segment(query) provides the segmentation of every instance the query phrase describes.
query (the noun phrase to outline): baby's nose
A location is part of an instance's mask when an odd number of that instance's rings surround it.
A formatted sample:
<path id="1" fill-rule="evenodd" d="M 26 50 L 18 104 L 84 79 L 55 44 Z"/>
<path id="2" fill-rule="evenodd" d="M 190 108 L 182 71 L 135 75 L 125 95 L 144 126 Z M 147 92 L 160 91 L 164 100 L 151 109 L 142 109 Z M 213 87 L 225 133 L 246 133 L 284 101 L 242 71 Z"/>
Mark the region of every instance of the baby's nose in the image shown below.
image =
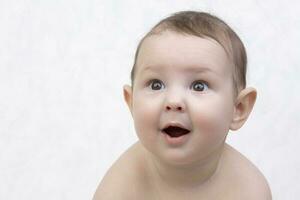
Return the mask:
<path id="1" fill-rule="evenodd" d="M 165 111 L 178 111 L 182 112 L 185 111 L 185 105 L 182 99 L 175 98 L 177 99 L 168 99 L 166 102 L 165 107 Z"/>
<path id="2" fill-rule="evenodd" d="M 166 110 L 175 110 L 182 111 L 183 109 L 183 107 L 179 105 L 173 105 L 175 106 L 171 105 L 172 106 L 168 105 L 166 106 Z"/>
<path id="3" fill-rule="evenodd" d="M 164 98 L 164 110 L 167 112 L 173 111 L 178 112 L 184 112 L 186 109 L 185 99 L 187 94 L 185 93 L 184 88 L 177 87 L 173 86 L 175 87 L 169 87 L 168 91 L 167 89 Z"/>

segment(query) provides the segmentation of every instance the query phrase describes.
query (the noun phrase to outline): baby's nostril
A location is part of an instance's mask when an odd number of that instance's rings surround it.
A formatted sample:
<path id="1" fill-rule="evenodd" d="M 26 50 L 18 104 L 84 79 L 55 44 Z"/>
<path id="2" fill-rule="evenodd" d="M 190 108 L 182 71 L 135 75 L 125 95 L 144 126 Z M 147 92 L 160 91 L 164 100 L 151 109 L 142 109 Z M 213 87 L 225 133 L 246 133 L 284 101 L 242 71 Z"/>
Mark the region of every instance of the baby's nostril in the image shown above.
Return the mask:
<path id="1" fill-rule="evenodd" d="M 182 111 L 182 107 L 180 106 L 179 105 L 176 109 L 180 111 Z M 170 106 L 166 106 L 166 108 L 167 110 L 171 110 L 172 108 Z"/>

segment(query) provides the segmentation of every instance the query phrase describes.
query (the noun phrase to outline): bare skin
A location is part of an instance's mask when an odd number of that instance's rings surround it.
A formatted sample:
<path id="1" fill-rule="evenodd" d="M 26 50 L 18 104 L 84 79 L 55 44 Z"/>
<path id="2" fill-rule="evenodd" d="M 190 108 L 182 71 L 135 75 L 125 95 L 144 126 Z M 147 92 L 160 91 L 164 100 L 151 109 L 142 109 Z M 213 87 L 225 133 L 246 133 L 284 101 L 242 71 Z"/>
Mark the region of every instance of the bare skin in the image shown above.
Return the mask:
<path id="1" fill-rule="evenodd" d="M 112 199 L 117 200 L 152 199 L 150 200 L 170 199 L 174 200 L 187 199 L 203 199 L 208 200 L 212 199 L 225 200 L 255 200 L 272 200 L 271 193 L 267 182 L 264 177 L 256 167 L 247 159 L 233 148 L 227 144 L 224 145 L 224 150 L 218 163 L 218 167 L 210 175 L 207 179 L 200 184 L 193 187 L 171 187 L 166 185 L 163 180 L 159 177 L 148 158 L 148 153 L 138 141 L 122 155 L 111 168 L 105 176 L 97 189 L 93 199 L 96 200 L 108 200 Z"/>
<path id="2" fill-rule="evenodd" d="M 271 200 L 271 192 L 265 179 L 256 167 L 242 155 L 225 143 L 229 130 L 238 130 L 246 121 L 252 109 L 256 99 L 256 89 L 249 87 L 239 90 L 235 96 L 232 78 L 232 62 L 221 45 L 211 38 L 203 38 L 175 33 L 171 31 L 166 31 L 161 34 L 151 36 L 144 41 L 138 57 L 135 81 L 133 86 L 126 85 L 123 87 L 124 97 L 134 120 L 135 130 L 140 140 L 121 156 L 121 157 L 110 169 L 100 184 L 93 200 L 124 200 L 128 199 L 175 200 L 179 199 L 232 200 Z M 164 128 L 171 124 L 175 124 L 189 130 L 189 133 L 182 137 L 177 142 L 162 132 Z"/>

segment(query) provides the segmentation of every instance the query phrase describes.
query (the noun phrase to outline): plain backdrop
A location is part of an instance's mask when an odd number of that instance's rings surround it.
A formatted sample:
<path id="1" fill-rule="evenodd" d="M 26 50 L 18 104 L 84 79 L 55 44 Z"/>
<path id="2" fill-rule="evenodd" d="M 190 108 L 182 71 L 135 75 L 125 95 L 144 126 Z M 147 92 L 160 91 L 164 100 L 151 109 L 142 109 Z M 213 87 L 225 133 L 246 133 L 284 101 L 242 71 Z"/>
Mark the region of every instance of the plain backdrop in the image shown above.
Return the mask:
<path id="1" fill-rule="evenodd" d="M 174 12 L 184 10 L 194 10 L 210 12 L 225 20 L 240 36 L 246 47 L 249 61 L 248 84 L 258 89 L 258 98 L 254 109 L 244 127 L 238 131 L 230 133 L 227 141 L 247 157 L 263 172 L 271 187 L 274 199 L 290 200 L 299 199 L 300 193 L 299 125 L 300 121 L 299 92 L 300 56 L 300 3 L 296 0 L 285 1 L 267 0 L 263 1 L 249 0 L 240 1 L 236 0 L 164 0 L 128 0 L 124 1 L 104 0 L 81 1 L 77 0 L 0 0 L 0 199 L 10 200 L 29 199 L 60 200 L 74 200 L 91 199 L 101 178 L 116 159 L 137 140 L 130 113 L 123 99 L 122 86 L 130 81 L 129 77 L 137 44 L 143 35 L 158 21 Z"/>

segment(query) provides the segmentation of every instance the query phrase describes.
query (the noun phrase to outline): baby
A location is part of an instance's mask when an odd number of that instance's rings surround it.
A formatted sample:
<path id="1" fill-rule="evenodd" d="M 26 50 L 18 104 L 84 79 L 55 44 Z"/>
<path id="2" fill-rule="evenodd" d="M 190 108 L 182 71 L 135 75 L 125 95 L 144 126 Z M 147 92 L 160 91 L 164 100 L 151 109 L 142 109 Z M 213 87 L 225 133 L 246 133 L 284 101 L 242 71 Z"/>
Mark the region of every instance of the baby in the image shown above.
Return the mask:
<path id="1" fill-rule="evenodd" d="M 245 123 L 254 105 L 257 93 L 254 88 L 246 87 L 246 65 L 247 59 L 244 45 L 236 34 L 224 21 L 208 13 L 191 11 L 182 11 L 174 14 L 161 21 L 141 40 L 135 55 L 135 61 L 131 74 L 131 86 L 125 85 L 123 89 L 124 97 L 133 118 L 136 132 L 139 140 L 124 153 L 109 170 L 98 187 L 93 200 L 200 200 L 271 200 L 271 194 L 267 181 L 258 169 L 240 153 L 225 142 L 229 130 L 237 130 Z"/>

